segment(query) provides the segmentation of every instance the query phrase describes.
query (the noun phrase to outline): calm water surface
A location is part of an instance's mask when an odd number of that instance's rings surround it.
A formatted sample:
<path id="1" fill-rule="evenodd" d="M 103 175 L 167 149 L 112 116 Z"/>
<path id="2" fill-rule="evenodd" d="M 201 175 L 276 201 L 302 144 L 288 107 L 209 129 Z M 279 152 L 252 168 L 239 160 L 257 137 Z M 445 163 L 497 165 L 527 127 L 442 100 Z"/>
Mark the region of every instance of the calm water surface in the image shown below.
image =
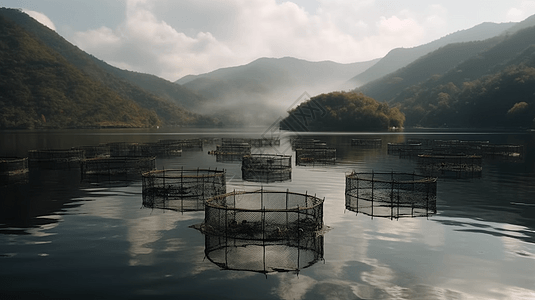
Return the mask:
<path id="1" fill-rule="evenodd" d="M 122 181 L 88 182 L 81 180 L 80 170 L 32 170 L 27 182 L 0 187 L 0 299 L 58 298 L 73 299 L 113 298 L 118 299 L 169 298 L 188 299 L 524 299 L 535 299 L 535 134 L 520 132 L 422 132 L 371 134 L 308 134 L 337 149 L 337 164 L 324 166 L 293 166 L 291 182 L 263 184 L 265 189 L 314 194 L 324 199 L 324 223 L 328 228 L 318 249 L 323 258 L 296 272 L 275 272 L 266 274 L 258 272 L 222 269 L 205 256 L 205 235 L 189 226 L 203 223 L 204 212 L 183 212 L 144 208 L 142 204 L 142 185 L 140 177 Z M 523 160 L 484 159 L 481 176 L 473 178 L 439 178 L 437 189 L 437 214 L 426 217 L 391 219 L 358 214 L 345 209 L 345 175 L 354 170 L 362 172 L 414 172 L 417 161 L 387 154 L 386 143 L 403 142 L 412 138 L 475 140 L 486 140 L 496 144 L 523 144 L 526 151 Z M 0 132 L 0 156 L 26 156 L 29 149 L 59 149 L 110 142 L 154 142 L 161 139 L 243 137 L 258 137 L 262 130 L 205 130 L 197 129 L 155 130 L 49 131 L 18 131 Z M 217 168 L 227 170 L 227 190 L 256 190 L 262 185 L 242 180 L 240 162 L 221 163 L 207 152 L 216 148 L 214 143 L 206 143 L 202 152 L 183 152 L 182 157 L 157 159 L 156 168 Z M 351 138 L 381 138 L 384 145 L 379 149 L 358 149 L 350 145 Z M 281 146 L 274 148 L 252 149 L 258 152 L 294 154 L 288 142 L 289 135 L 283 135 Z M 275 249 L 265 255 L 280 261 L 294 259 L 285 249 Z M 228 258 L 239 263 L 255 258 L 237 256 L 231 251 Z"/>

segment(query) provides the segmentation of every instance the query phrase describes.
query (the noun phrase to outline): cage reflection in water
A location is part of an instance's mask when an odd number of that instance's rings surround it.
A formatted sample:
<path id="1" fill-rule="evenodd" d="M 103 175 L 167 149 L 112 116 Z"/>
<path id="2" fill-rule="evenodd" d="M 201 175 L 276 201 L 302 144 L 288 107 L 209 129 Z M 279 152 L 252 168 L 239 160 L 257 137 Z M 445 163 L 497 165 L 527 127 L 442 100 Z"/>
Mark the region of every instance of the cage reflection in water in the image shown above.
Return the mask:
<path id="1" fill-rule="evenodd" d="M 442 155 L 425 154 L 421 155 L 418 155 L 418 169 L 427 176 L 436 176 L 450 178 L 474 178 L 481 177 L 482 169 L 482 157 L 477 155 Z"/>
<path id="2" fill-rule="evenodd" d="M 158 170 L 147 172 L 142 175 L 142 188 L 143 206 L 150 208 L 166 209 L 184 212 L 185 211 L 199 211 L 204 209 L 206 199 L 226 193 L 226 174 L 225 170 L 198 169 L 194 170 L 173 169 L 167 170 Z"/>
<path id="3" fill-rule="evenodd" d="M 80 167 L 81 160 L 85 159 L 85 154 L 83 150 L 75 149 L 46 149 L 42 150 L 28 150 L 28 160 L 30 168 L 56 169 L 75 168 Z"/>
<path id="4" fill-rule="evenodd" d="M 143 173 L 155 169 L 155 157 L 138 157 L 128 156 L 126 157 L 100 157 L 83 160 L 81 165 L 82 177 L 83 180 L 95 181 L 118 180 L 123 180 L 135 177 L 139 177 Z"/>
<path id="5" fill-rule="evenodd" d="M 290 155 L 259 154 L 252 154 L 243 156 L 242 161 L 242 179 L 247 181 L 256 182 L 261 182 L 266 183 L 287 181 L 291 179 L 292 164 Z"/>
<path id="6" fill-rule="evenodd" d="M 345 190 L 346 204 L 346 209 L 374 217 L 387 217 L 391 218 L 429 216 L 436 213 L 436 204 L 437 178 L 407 173 L 397 173 L 393 172 L 387 173 L 354 173 L 346 175 L 346 186 Z"/>
<path id="7" fill-rule="evenodd" d="M 28 180 L 28 171 L 29 173 L 28 164 L 28 158 L 8 157 L 0 157 L 0 184 L 5 184 L 20 183 L 24 182 Z"/>
<path id="8" fill-rule="evenodd" d="M 206 201 L 204 227 L 208 234 L 219 235 L 241 239 L 258 239 L 265 240 L 298 237 L 305 232 L 317 232 L 323 229 L 323 206 L 324 200 L 312 195 L 283 191 L 266 191 L 262 190 L 248 192 L 236 191 L 211 198 Z"/>
<path id="9" fill-rule="evenodd" d="M 265 274 L 275 272 L 297 272 L 311 266 L 324 258 L 324 239 L 323 235 L 314 233 L 304 233 L 299 236 L 290 238 L 272 239 L 242 239 L 230 237 L 222 235 L 205 234 L 205 255 L 210 261 L 225 270 L 232 270 L 257 272 Z"/>

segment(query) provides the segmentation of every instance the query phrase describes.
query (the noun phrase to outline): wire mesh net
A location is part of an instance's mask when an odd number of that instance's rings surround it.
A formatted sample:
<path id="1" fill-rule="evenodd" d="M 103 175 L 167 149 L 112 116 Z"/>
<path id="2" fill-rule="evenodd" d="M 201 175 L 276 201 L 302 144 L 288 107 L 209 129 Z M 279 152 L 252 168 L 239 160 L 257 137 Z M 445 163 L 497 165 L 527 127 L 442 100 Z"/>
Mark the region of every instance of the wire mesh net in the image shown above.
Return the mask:
<path id="1" fill-rule="evenodd" d="M 240 239 L 251 239 L 274 240 L 283 238 L 298 237 L 303 234 L 320 231 L 323 226 L 323 200 L 312 195 L 289 192 L 283 192 L 259 190 L 252 192 L 233 192 L 211 198 L 206 201 L 204 228 L 207 234 L 228 236 Z"/>
<path id="2" fill-rule="evenodd" d="M 205 255 L 210 261 L 225 270 L 233 270 L 257 272 L 266 274 L 273 272 L 295 272 L 308 267 L 323 259 L 324 251 L 324 239 L 322 235 L 304 234 L 296 238 L 292 238 L 272 240 L 267 240 L 263 239 L 257 240 L 232 238 L 227 236 L 205 234 Z"/>
<path id="3" fill-rule="evenodd" d="M 380 139 L 352 139 L 351 142 L 351 146 L 368 149 L 367 148 L 373 149 L 374 148 L 381 148 L 382 146 L 382 140 Z"/>
<path id="4" fill-rule="evenodd" d="M 203 149 L 203 140 L 201 139 L 167 139 L 163 140 L 159 140 L 158 143 L 164 145 L 166 145 L 170 147 L 175 147 L 184 151 L 202 151 Z"/>
<path id="5" fill-rule="evenodd" d="M 45 150 L 28 150 L 28 157 L 29 167 L 48 168 L 62 168 L 79 167 L 82 160 L 86 158 L 83 150 L 73 149 L 47 149 Z"/>
<path id="6" fill-rule="evenodd" d="M 424 154 L 422 155 L 418 155 L 418 169 L 423 173 L 428 176 L 452 177 L 456 178 L 473 177 L 480 177 L 482 170 L 482 157 L 477 155 L 430 155 Z"/>
<path id="7" fill-rule="evenodd" d="M 27 177 L 29 169 L 28 168 L 28 158 L 6 157 L 0 157 L 0 183 L 4 184 L 8 184 L 16 182 L 23 180 Z"/>
<path id="8" fill-rule="evenodd" d="M 108 145 L 102 144 L 103 145 L 91 146 L 80 146 L 74 147 L 71 149 L 76 150 L 83 150 L 85 155 L 85 158 L 108 157 L 110 156 L 110 148 Z"/>
<path id="9" fill-rule="evenodd" d="M 336 161 L 336 149 L 332 148 L 301 148 L 295 150 L 296 154 L 296 164 L 301 166 L 310 165 L 334 164 Z"/>
<path id="10" fill-rule="evenodd" d="M 255 154 L 242 156 L 242 179 L 245 180 L 255 182 L 262 182 L 266 183 L 275 182 L 286 181 L 291 179 L 291 174 L 292 164 L 290 155 Z"/>
<path id="11" fill-rule="evenodd" d="M 173 210 L 178 211 L 196 211 L 203 210 L 205 200 L 212 197 L 226 193 L 226 174 L 225 170 L 197 169 L 198 170 L 170 169 L 168 170 L 158 170 L 147 172 L 142 175 L 142 184 L 143 206 L 151 208 L 156 208 Z"/>
<path id="12" fill-rule="evenodd" d="M 112 175 L 125 174 L 138 175 L 144 172 L 152 170 L 155 168 L 155 157 L 136 157 L 129 156 L 125 157 L 101 157 L 82 160 L 82 175 L 86 178 L 93 175 Z"/>
<path id="13" fill-rule="evenodd" d="M 407 217 L 427 216 L 436 213 L 436 202 L 437 178 L 430 177 L 407 173 L 356 173 L 354 172 L 346 176 L 346 188 L 345 192 L 346 200 L 346 209 L 371 216 L 396 218 Z"/>

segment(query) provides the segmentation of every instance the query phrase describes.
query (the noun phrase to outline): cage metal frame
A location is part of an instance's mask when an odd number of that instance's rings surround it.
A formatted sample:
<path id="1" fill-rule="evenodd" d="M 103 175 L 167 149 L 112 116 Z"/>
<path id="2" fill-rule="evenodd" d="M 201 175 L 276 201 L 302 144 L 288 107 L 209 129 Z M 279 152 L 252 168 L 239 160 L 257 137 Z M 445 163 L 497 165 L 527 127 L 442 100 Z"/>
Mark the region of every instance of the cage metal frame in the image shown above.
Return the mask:
<path id="1" fill-rule="evenodd" d="M 226 171 L 223 169 L 182 169 L 168 169 L 148 171 L 142 174 L 142 190 L 143 206 L 150 208 L 156 208 L 179 211 L 183 212 L 188 211 L 199 211 L 204 210 L 205 200 L 212 197 L 226 193 Z"/>
<path id="2" fill-rule="evenodd" d="M 415 217 L 424 216 L 428 217 L 436 213 L 437 178 L 411 173 L 387 172 L 366 172 L 358 173 L 353 171 L 352 173 L 346 175 L 346 185 L 345 189 L 346 209 L 374 217 L 387 217 L 393 219 L 404 217 Z"/>
<path id="3" fill-rule="evenodd" d="M 250 154 L 242 156 L 242 179 L 247 181 L 269 183 L 287 181 L 291 179 L 292 165 L 292 155 L 268 154 Z"/>
<path id="4" fill-rule="evenodd" d="M 304 234 L 315 234 L 323 229 L 323 206 L 324 200 L 312 195 L 287 191 L 268 191 L 261 189 L 254 191 L 235 191 L 207 199 L 205 203 L 205 219 L 203 225 L 206 234 L 225 236 L 240 239 L 265 240 L 276 240 L 286 238 L 298 238 Z"/>

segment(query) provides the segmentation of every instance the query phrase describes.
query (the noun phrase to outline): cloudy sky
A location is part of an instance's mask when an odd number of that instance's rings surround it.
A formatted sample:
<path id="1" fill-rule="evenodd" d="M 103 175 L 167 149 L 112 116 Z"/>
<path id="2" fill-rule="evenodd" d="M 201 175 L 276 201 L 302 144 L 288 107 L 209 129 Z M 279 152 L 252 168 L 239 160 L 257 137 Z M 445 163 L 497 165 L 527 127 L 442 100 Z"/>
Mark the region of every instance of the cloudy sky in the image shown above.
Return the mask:
<path id="1" fill-rule="evenodd" d="M 384 56 L 392 49 L 398 47 L 412 47 L 432 41 L 453 32 L 469 28 L 484 22 L 518 22 L 535 13 L 535 0 L 407 0 L 401 1 L 371 0 L 155 0 L 3 0 L 1 6 L 22 9 L 85 51 L 118 67 L 156 75 L 174 81 L 186 75 L 204 73 L 219 68 L 245 64 L 260 57 L 279 57 L 290 56 L 313 61 L 329 60 L 342 63 L 365 61 Z"/>

